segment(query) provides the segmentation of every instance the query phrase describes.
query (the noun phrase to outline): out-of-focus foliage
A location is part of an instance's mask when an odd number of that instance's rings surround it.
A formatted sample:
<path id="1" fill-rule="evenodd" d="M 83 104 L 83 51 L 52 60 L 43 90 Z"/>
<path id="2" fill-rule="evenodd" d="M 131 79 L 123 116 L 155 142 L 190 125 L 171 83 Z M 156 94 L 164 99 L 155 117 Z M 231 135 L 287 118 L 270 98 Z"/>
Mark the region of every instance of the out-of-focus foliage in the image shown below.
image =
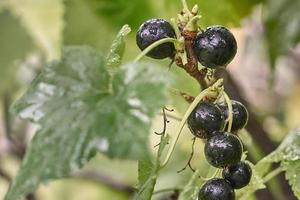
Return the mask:
<path id="1" fill-rule="evenodd" d="M 297 44 L 300 40 L 300 11 L 299 13 L 300 5 L 300 0 L 269 0 L 266 4 L 264 8 L 265 37 L 268 45 L 268 50 L 270 59 L 270 63 L 273 69 L 276 64 L 276 60 L 279 56 L 287 53 L 289 49 Z"/>
<path id="2" fill-rule="evenodd" d="M 61 49 L 62 36 L 62 32 L 64 23 L 63 18 L 64 11 L 63 0 L 42 0 L 44 1 L 36 0 L 23 0 L 21 4 L 19 0 L 8 0 L 6 5 L 20 20 L 27 31 L 38 46 L 44 51 L 48 60 L 51 60 L 59 57 Z"/>
<path id="3" fill-rule="evenodd" d="M 259 3 L 261 3 L 265 0 L 255 0 L 249 1 L 245 0 L 241 1 L 235 0 L 208 0 L 210 1 L 202 0 L 190 0 L 192 1 L 187 1 L 191 8 L 194 4 L 198 4 L 200 13 L 202 15 L 201 24 L 204 26 L 208 26 L 218 24 L 229 26 L 240 26 L 242 19 L 246 16 L 251 12 L 253 7 Z M 165 8 L 167 9 L 173 6 L 175 7 L 174 12 L 179 12 L 177 11 L 181 9 L 181 5 L 179 3 L 175 4 L 173 0 L 165 0 Z"/>
<path id="4" fill-rule="evenodd" d="M 103 200 L 108 199 L 122 200 L 126 200 L 130 199 L 129 195 L 104 185 L 90 181 L 75 179 L 61 179 L 61 180 L 53 182 L 41 187 L 39 191 L 40 191 L 39 199 L 44 200 Z"/>
<path id="5" fill-rule="evenodd" d="M 155 7 L 155 2 L 148 0 L 130 0 L 132 1 L 124 0 L 92 0 L 88 3 L 91 7 L 97 14 L 105 19 L 109 25 L 119 27 L 125 24 L 127 24 L 135 30 L 141 23 L 143 21 L 154 16 L 155 14 L 153 7 Z"/>
<path id="6" fill-rule="evenodd" d="M 0 67 L 1 71 L 0 76 L 0 95 L 6 92 L 11 92 L 15 86 L 15 80 L 17 67 L 21 61 L 33 47 L 32 41 L 27 32 L 23 28 L 17 18 L 12 15 L 8 10 L 2 10 L 2 13 L 0 10 L 0 27 L 2 27 L 0 30 Z"/>
<path id="7" fill-rule="evenodd" d="M 82 0 L 65 0 L 65 27 L 63 33 L 63 45 L 88 45 L 94 47 L 98 49 L 108 49 L 114 37 L 117 30 L 121 28 L 125 23 L 119 26 L 114 29 L 107 25 L 106 22 L 113 24 L 109 19 L 99 17 L 95 11 L 90 6 L 90 1 Z"/>
<path id="8" fill-rule="evenodd" d="M 113 26 L 121 26 L 127 22 L 134 30 L 138 28 L 141 23 L 146 19 L 158 17 L 174 17 L 182 7 L 179 0 L 177 2 L 173 0 L 151 0 L 153 1 L 146 0 L 140 1 L 136 0 L 132 1 L 120 0 L 113 1 L 107 0 L 99 1 L 101 0 L 93 0 L 89 4 L 96 13 L 107 20 L 108 25 Z M 259 3 L 261 3 L 265 0 L 242 1 L 232 0 L 212 0 L 208 1 L 200 0 L 190 0 L 192 1 L 187 1 L 190 7 L 198 3 L 200 12 L 204 16 L 201 20 L 202 25 L 206 26 L 216 24 L 239 26 L 242 18 L 250 14 L 253 7 Z"/>

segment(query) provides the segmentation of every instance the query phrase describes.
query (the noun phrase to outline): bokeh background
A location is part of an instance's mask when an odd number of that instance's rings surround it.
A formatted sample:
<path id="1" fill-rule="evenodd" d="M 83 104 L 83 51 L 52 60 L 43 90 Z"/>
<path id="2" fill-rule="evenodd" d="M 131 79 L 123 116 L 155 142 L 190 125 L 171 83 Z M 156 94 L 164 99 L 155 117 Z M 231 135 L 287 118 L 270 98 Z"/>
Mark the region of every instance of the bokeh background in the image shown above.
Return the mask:
<path id="1" fill-rule="evenodd" d="M 0 0 L 0 199 L 3 198 L 11 179 L 15 175 L 28 143 L 37 127 L 12 115 L 9 111 L 10 106 L 28 87 L 30 83 L 48 61 L 59 58 L 61 47 L 69 45 L 88 45 L 94 47 L 105 54 L 118 30 L 125 24 L 129 24 L 133 32 L 128 36 L 124 62 L 130 61 L 140 52 L 135 43 L 135 32 L 143 21 L 150 18 L 160 18 L 169 19 L 176 16 L 181 8 L 180 0 L 21 0 Z M 300 44 L 300 0 L 295 0 L 186 0 L 190 6 L 198 4 L 202 18 L 200 23 L 202 28 L 217 24 L 225 25 L 233 32 L 238 42 L 238 54 L 227 68 L 228 73 L 221 72 L 226 77 L 228 90 L 232 98 L 244 102 L 248 106 L 251 116 L 246 130 L 242 131 L 241 136 L 248 150 L 250 159 L 255 162 L 274 149 L 282 140 L 289 131 L 300 126 Z M 137 181 L 137 162 L 130 161 L 111 160 L 99 153 L 84 169 L 67 179 L 56 181 L 40 186 L 36 192 L 28 196 L 27 200 L 123 200 L 130 199 Z M 176 171 L 182 168 L 187 160 L 191 150 L 191 136 L 186 129 L 168 167 L 162 171 L 156 189 L 183 187 L 191 175 L 189 169 L 177 175 Z M 250 199 L 291 200 L 295 199 L 282 175 L 269 183 L 269 189 L 258 192 Z M 175 77 L 175 88 L 196 96 L 199 92 L 199 85 L 182 70 L 173 66 L 169 73 Z M 203 176 L 207 167 L 202 151 L 203 143 L 196 142 L 196 155 L 192 163 L 203 170 Z M 189 105 L 180 97 L 173 95 L 173 102 L 169 106 L 176 109 L 174 115 L 180 117 Z M 159 115 L 153 124 L 153 129 L 150 133 L 151 147 L 159 140 L 152 132 L 161 130 L 162 120 Z M 171 193 L 154 194 L 154 199 L 169 200 L 176 199 L 175 195 Z M 171 117 L 168 132 L 173 133 L 179 123 Z M 157 61 L 146 58 L 150 62 L 160 63 L 167 71 L 168 61 Z"/>

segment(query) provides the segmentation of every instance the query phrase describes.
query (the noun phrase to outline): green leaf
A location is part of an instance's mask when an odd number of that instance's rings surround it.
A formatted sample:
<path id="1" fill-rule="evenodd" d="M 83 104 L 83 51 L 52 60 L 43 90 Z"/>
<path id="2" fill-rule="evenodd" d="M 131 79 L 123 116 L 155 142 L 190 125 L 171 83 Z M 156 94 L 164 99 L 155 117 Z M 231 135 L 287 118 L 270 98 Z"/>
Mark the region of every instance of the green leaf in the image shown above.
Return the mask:
<path id="1" fill-rule="evenodd" d="M 156 182 L 160 169 L 160 159 L 162 155 L 162 153 L 164 149 L 168 143 L 169 139 L 169 138 L 168 134 L 166 137 L 162 137 L 161 140 L 157 154 L 156 161 L 154 162 L 150 160 L 152 159 L 144 159 L 139 161 L 138 168 L 138 192 L 133 199 L 138 200 L 151 200 Z"/>
<path id="2" fill-rule="evenodd" d="M 19 18 L 23 25 L 27 30 L 30 35 L 36 43 L 45 53 L 48 60 L 59 58 L 61 49 L 62 36 L 62 32 L 64 24 L 63 15 L 64 17 L 64 8 L 62 0 L 42 0 L 44 1 L 36 0 L 23 0 L 21 4 L 18 0 L 7 0 L 7 4 L 11 11 Z"/>
<path id="3" fill-rule="evenodd" d="M 293 161 L 300 160 L 300 129 L 296 129 L 296 130 L 290 132 L 283 141 L 278 147 L 278 148 L 265 158 L 264 159 L 265 161 L 270 162 L 290 161 Z"/>
<path id="4" fill-rule="evenodd" d="M 182 192 L 181 192 L 179 197 L 178 200 L 193 200 L 197 199 L 197 194 L 199 189 L 200 183 L 199 178 L 200 174 L 198 169 L 193 175 L 186 186 L 184 188 Z"/>
<path id="5" fill-rule="evenodd" d="M 112 71 L 111 73 L 115 73 L 113 72 L 115 69 L 113 68 L 115 68 L 121 64 L 121 63 L 125 48 L 125 43 L 124 39 L 126 35 L 128 35 L 131 31 L 130 27 L 128 25 L 124 25 L 120 31 L 119 32 L 112 44 L 112 45 L 106 59 L 106 63 L 109 71 Z"/>
<path id="6" fill-rule="evenodd" d="M 298 130 L 291 131 L 289 134 L 280 145 L 277 149 L 264 159 L 264 162 L 280 162 L 281 165 L 285 171 L 285 174 L 286 178 L 289 182 L 295 195 L 299 198 L 300 198 L 300 129 L 296 129 Z"/>
<path id="7" fill-rule="evenodd" d="M 237 199 L 242 200 L 247 200 L 250 196 L 252 194 L 257 190 L 266 188 L 262 177 L 263 175 L 258 169 L 258 168 L 248 161 L 245 161 L 251 166 L 252 170 L 252 176 L 249 184 L 245 187 L 241 189 L 236 191 L 236 195 Z"/>
<path id="8" fill-rule="evenodd" d="M 137 200 L 141 199 L 146 200 L 150 200 L 152 196 L 156 182 L 157 178 L 157 169 L 155 165 L 153 164 L 151 160 L 140 160 L 138 164 L 138 188 L 139 190 L 135 198 Z"/>
<path id="9" fill-rule="evenodd" d="M 273 70 L 276 64 L 276 59 L 280 56 L 286 54 L 290 48 L 294 47 L 300 40 L 300 11 L 299 13 L 300 5 L 300 1 L 296 0 L 269 0 L 266 4 L 264 8 L 264 13 L 265 35 L 268 46 L 270 63 Z"/>
<path id="10" fill-rule="evenodd" d="M 158 66 L 141 63 L 132 63 L 120 66 L 120 69 L 111 80 L 103 58 L 94 50 L 87 47 L 71 47 L 64 50 L 61 61 L 52 62 L 44 68 L 42 72 L 34 81 L 24 96 L 15 103 L 13 110 L 23 118 L 39 123 L 40 127 L 28 148 L 22 165 L 6 196 L 6 200 L 16 200 L 21 196 L 34 190 L 42 182 L 67 176 L 85 164 L 94 154 L 96 150 L 100 151 L 113 158 L 132 159 L 148 158 L 148 134 L 151 124 L 151 120 L 159 109 L 166 103 L 166 89 L 168 81 Z M 111 83 L 113 90 L 108 90 Z"/>
<path id="11" fill-rule="evenodd" d="M 294 160 L 296 161 L 282 162 L 281 165 L 285 168 L 286 168 L 285 176 L 289 183 L 292 187 L 292 189 L 295 195 L 299 200 L 300 196 L 300 161 L 298 160 Z"/>

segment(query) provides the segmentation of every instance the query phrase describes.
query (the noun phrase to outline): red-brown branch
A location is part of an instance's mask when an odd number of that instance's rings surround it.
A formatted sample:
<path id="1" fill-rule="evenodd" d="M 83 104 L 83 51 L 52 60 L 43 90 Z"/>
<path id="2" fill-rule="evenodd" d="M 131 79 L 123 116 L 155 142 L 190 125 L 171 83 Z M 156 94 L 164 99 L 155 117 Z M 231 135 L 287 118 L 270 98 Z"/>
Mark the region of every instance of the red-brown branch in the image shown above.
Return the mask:
<path id="1" fill-rule="evenodd" d="M 197 34 L 197 32 L 186 31 L 182 31 L 182 33 L 181 33 L 184 38 L 185 48 L 187 56 L 187 63 L 185 64 L 183 64 L 181 57 L 177 56 L 175 57 L 175 61 L 176 65 L 184 69 L 187 73 L 198 81 L 201 86 L 202 89 L 204 89 L 208 86 L 205 80 L 206 72 L 207 74 L 207 69 L 205 68 L 201 70 L 198 69 L 198 62 L 193 50 L 192 46 Z"/>

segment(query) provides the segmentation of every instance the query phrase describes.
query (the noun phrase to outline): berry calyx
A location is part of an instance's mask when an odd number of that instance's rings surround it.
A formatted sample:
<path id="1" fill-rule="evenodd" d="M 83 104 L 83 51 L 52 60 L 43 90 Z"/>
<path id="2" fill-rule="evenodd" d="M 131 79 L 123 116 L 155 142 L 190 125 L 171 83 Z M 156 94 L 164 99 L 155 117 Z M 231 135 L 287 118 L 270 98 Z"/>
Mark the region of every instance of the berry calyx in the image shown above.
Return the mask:
<path id="1" fill-rule="evenodd" d="M 242 188 L 249 184 L 249 183 L 251 179 L 252 173 L 251 167 L 246 163 L 242 161 L 234 165 L 231 165 L 225 168 L 222 173 L 224 178 L 225 179 L 231 184 L 233 188 L 238 189 Z"/>
<path id="2" fill-rule="evenodd" d="M 241 159 L 243 148 L 241 143 L 237 136 L 227 132 L 219 131 L 220 132 L 215 132 L 213 136 L 210 137 L 205 145 L 205 156 L 208 162 L 215 167 L 219 168 L 223 168 L 238 163 Z"/>
<path id="3" fill-rule="evenodd" d="M 231 102 L 232 104 L 232 109 L 233 119 L 232 124 L 231 131 L 236 131 L 241 129 L 245 127 L 248 121 L 248 112 L 245 106 L 241 103 L 237 101 L 232 100 Z M 219 103 L 218 106 L 222 111 L 224 118 L 227 119 L 228 115 L 228 108 L 226 104 L 227 103 L 221 102 L 223 103 Z"/>
<path id="4" fill-rule="evenodd" d="M 210 68 L 215 68 L 229 64 L 234 57 L 237 51 L 237 43 L 232 33 L 225 27 L 216 25 L 217 26 L 212 26 L 207 28 L 204 32 L 198 34 L 193 44 L 193 48 L 194 52 L 197 57 L 198 61 L 204 66 Z"/>
<path id="5" fill-rule="evenodd" d="M 218 131 L 223 129 L 225 122 L 221 111 L 215 104 L 207 102 L 200 102 L 191 113 L 188 118 L 187 121 L 188 126 L 193 135 L 200 138 L 205 139 L 209 137 L 214 131 Z"/>
<path id="6" fill-rule="evenodd" d="M 219 178 L 215 178 L 208 181 L 203 185 L 199 191 L 198 196 L 198 200 L 233 200 L 235 199 L 235 195 L 234 191 L 232 187 L 226 180 Z"/>
<path id="7" fill-rule="evenodd" d="M 141 50 L 145 49 L 153 43 L 164 38 L 174 38 L 176 37 L 175 32 L 173 28 L 170 24 L 170 23 L 162 19 L 150 19 L 146 21 L 140 26 L 140 27 L 136 35 L 136 42 L 138 46 Z M 148 56 L 155 59 L 163 59 L 169 57 L 173 57 L 175 53 L 175 48 L 173 43 L 169 42 L 167 42 L 159 45 L 151 50 L 151 51 L 147 53 L 147 57 Z"/>

